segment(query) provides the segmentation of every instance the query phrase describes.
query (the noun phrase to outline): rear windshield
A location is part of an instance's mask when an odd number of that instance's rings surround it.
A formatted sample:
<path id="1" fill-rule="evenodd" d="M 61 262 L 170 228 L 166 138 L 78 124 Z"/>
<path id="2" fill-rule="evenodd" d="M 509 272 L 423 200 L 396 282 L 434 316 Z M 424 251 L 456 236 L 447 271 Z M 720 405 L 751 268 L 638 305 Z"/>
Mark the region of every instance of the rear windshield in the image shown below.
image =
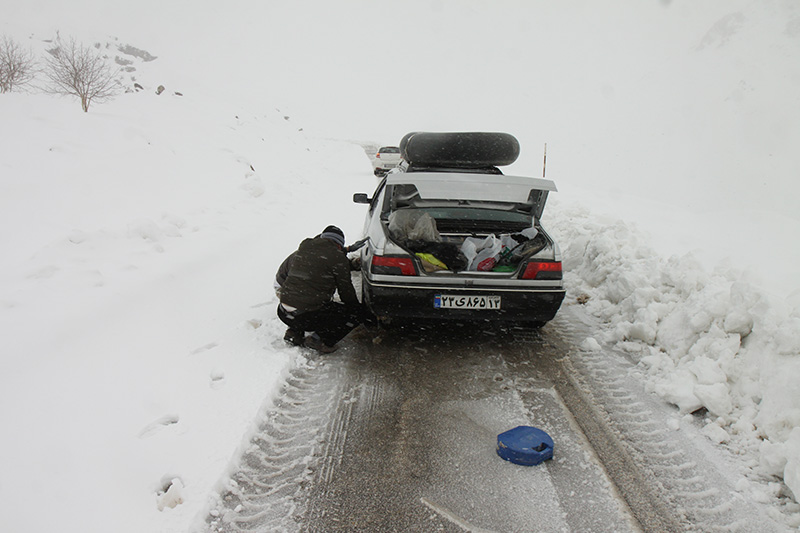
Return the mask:
<path id="1" fill-rule="evenodd" d="M 400 153 L 400 151 L 398 147 L 383 147 L 378 151 L 381 153 Z"/>
<path id="2" fill-rule="evenodd" d="M 515 233 L 531 227 L 535 224 L 532 215 L 512 210 L 493 209 L 473 207 L 425 207 L 418 210 L 427 213 L 435 219 L 438 231 L 445 233 Z"/>
<path id="3" fill-rule="evenodd" d="M 442 220 L 488 222 L 504 222 L 521 224 L 524 227 L 530 227 L 532 222 L 531 214 L 521 213 L 517 211 L 492 209 L 469 207 L 431 207 L 421 209 L 429 214 L 436 220 Z"/>

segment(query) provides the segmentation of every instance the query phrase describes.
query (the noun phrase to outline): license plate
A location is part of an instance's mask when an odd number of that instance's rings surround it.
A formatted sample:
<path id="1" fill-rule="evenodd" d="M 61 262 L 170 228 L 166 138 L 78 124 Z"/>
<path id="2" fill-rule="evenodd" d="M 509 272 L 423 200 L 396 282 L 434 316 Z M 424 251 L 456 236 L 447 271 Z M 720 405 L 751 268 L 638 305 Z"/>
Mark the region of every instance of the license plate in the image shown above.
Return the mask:
<path id="1" fill-rule="evenodd" d="M 434 307 L 446 309 L 482 309 L 497 310 L 501 308 L 501 297 L 493 295 L 474 296 L 454 295 L 449 295 L 443 294 L 434 296 Z"/>

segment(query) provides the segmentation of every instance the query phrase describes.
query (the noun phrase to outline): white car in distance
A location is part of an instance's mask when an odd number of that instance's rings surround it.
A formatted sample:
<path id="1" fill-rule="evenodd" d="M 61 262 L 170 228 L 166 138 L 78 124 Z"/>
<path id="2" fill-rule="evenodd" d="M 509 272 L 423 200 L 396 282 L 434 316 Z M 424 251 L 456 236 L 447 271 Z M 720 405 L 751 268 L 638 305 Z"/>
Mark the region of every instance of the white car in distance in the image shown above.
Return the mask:
<path id="1" fill-rule="evenodd" d="M 384 146 L 378 150 L 373 161 L 374 173 L 377 177 L 382 177 L 392 169 L 396 168 L 401 163 L 401 156 L 399 147 L 391 146 Z"/>

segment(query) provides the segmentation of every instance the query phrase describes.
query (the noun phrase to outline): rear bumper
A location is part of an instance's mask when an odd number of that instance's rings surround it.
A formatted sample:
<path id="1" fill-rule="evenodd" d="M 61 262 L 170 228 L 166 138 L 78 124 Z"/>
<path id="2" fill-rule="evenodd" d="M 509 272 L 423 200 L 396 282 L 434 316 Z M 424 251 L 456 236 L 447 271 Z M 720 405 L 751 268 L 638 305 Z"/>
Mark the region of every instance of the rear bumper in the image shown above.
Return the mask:
<path id="1" fill-rule="evenodd" d="M 443 288 L 439 289 L 380 283 L 374 283 L 364 277 L 363 282 L 363 294 L 365 302 L 372 312 L 380 318 L 415 318 L 441 320 L 523 322 L 547 322 L 554 318 L 565 296 L 565 289 L 533 289 L 511 290 L 507 288 Z M 460 296 L 501 296 L 501 309 L 444 309 L 434 307 L 434 297 L 441 294 L 456 294 Z"/>

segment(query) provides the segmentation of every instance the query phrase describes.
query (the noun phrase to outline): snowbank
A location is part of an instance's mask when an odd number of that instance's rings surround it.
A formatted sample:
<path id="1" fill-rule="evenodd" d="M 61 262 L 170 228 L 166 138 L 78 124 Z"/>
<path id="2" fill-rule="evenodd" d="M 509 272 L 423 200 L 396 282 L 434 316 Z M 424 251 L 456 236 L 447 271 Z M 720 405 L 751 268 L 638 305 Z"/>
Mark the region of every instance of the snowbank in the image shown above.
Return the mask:
<path id="1" fill-rule="evenodd" d="M 705 435 L 743 455 L 752 467 L 754 476 L 782 478 L 795 496 L 800 495 L 798 468 L 800 464 L 800 382 L 800 307 L 787 301 L 774 301 L 742 279 L 742 272 L 724 265 L 710 273 L 690 255 L 663 258 L 649 246 L 634 224 L 620 220 L 600 220 L 585 207 L 555 200 L 549 205 L 546 224 L 564 246 L 564 268 L 569 300 L 585 302 L 587 310 L 604 321 L 603 341 L 628 353 L 647 369 L 648 388 L 676 406 L 684 414 L 696 413 L 706 422 Z"/>

